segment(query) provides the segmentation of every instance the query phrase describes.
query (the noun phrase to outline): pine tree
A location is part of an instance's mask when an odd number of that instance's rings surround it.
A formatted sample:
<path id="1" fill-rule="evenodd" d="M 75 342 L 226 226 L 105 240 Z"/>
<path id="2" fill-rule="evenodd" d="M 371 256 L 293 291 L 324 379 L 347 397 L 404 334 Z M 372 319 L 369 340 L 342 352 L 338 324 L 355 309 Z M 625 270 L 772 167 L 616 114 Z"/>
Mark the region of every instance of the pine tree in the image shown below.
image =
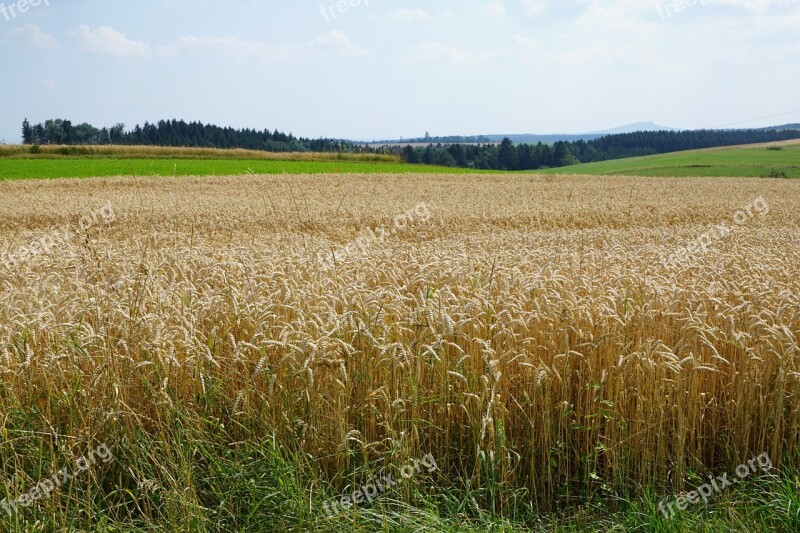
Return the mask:
<path id="1" fill-rule="evenodd" d="M 412 164 L 416 164 L 420 162 L 420 157 L 416 150 L 410 145 L 407 145 L 403 150 L 403 158 L 406 163 Z"/>
<path id="2" fill-rule="evenodd" d="M 62 130 L 62 143 L 68 145 L 73 144 L 74 140 L 74 132 L 71 121 L 64 119 L 61 124 Z"/>
<path id="3" fill-rule="evenodd" d="M 512 142 L 509 138 L 504 138 L 498 150 L 497 156 L 498 164 L 502 170 L 515 170 L 517 166 L 517 152 Z"/>
<path id="4" fill-rule="evenodd" d="M 25 118 L 23 122 L 22 129 L 22 136 L 23 144 L 34 144 L 33 131 L 27 118 Z"/>
<path id="5" fill-rule="evenodd" d="M 578 162 L 570 151 L 568 143 L 559 141 L 554 144 L 554 152 L 555 166 L 560 167 L 572 165 Z"/>

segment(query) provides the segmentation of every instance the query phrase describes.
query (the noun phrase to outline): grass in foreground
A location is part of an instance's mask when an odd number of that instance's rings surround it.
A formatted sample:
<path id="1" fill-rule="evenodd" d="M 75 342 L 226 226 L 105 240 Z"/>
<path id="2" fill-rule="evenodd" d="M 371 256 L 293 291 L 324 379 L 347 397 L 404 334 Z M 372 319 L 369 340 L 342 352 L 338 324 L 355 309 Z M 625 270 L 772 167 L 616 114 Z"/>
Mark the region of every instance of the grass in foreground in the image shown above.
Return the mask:
<path id="1" fill-rule="evenodd" d="M 526 492 L 519 491 L 512 510 L 492 510 L 491 500 L 501 497 L 501 487 L 475 487 L 470 479 L 435 476 L 409 480 L 400 490 L 390 489 L 370 502 L 329 517 L 324 510 L 326 503 L 344 494 L 319 474 L 319 458 L 293 453 L 276 444 L 275 435 L 244 434 L 241 427 L 226 428 L 219 419 L 202 419 L 181 409 L 164 409 L 172 425 L 151 433 L 135 431 L 113 444 L 114 462 L 49 498 L 14 514 L 0 513 L 0 531 L 58 530 L 127 531 L 154 530 L 158 531 L 393 532 L 435 531 L 444 533 L 527 532 L 643 531 L 660 533 L 733 532 L 783 532 L 800 530 L 800 482 L 797 471 L 785 469 L 735 486 L 704 503 L 695 504 L 667 519 L 658 508 L 661 499 L 675 497 L 669 488 L 640 487 L 634 495 L 617 494 L 584 499 L 559 511 L 542 512 Z M 12 440 L 0 447 L 4 456 L 23 459 L 22 451 L 29 445 L 31 453 L 44 444 L 38 464 L 70 464 L 76 457 L 50 452 L 50 447 L 57 448 L 56 438 L 36 436 L 30 418 L 24 421 L 22 412 L 11 412 L 5 424 L 19 424 Z M 343 480 L 359 488 L 375 473 L 371 468 L 360 467 L 349 472 Z M 27 476 L 31 486 L 41 473 L 34 467 Z M 24 466 L 12 467 L 18 480 Z"/>
<path id="2" fill-rule="evenodd" d="M 696 176 L 719 177 L 777 177 L 800 178 L 800 143 L 794 142 L 780 143 L 771 149 L 766 145 L 750 147 L 732 147 L 682 152 L 575 165 L 561 168 L 536 171 L 551 174 L 612 175 L 620 175 L 662 177 L 683 177 Z"/>

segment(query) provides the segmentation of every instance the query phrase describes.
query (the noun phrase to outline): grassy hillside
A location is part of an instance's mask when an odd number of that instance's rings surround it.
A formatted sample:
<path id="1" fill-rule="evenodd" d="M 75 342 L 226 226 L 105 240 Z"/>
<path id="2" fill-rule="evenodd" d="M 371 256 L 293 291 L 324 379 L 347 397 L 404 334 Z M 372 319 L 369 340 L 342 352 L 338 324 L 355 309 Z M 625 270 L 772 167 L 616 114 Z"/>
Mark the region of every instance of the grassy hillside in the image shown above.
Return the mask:
<path id="1" fill-rule="evenodd" d="M 576 165 L 536 172 L 555 174 L 614 175 L 628 175 L 664 177 L 710 176 L 756 177 L 782 175 L 792 178 L 800 178 L 800 141 L 789 141 L 782 143 L 772 143 L 768 145 L 753 145 L 741 147 L 731 147 L 681 152 Z"/>

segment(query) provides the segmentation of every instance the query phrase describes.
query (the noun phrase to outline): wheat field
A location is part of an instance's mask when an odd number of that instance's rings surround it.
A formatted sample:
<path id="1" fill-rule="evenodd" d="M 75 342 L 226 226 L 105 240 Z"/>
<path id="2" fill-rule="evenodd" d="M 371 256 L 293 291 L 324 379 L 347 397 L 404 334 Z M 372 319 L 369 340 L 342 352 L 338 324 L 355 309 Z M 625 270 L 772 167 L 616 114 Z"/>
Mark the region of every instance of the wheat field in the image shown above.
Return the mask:
<path id="1" fill-rule="evenodd" d="M 0 269 L 0 491 L 0 499 L 20 494 L 50 471 L 104 442 L 112 449 L 116 460 L 56 496 L 37 502 L 14 519 L 94 524 L 98 508 L 145 526 L 176 515 L 192 529 L 210 528 L 207 509 L 235 507 L 213 489 L 222 483 L 202 451 L 204 438 L 226 450 L 267 442 L 306 465 L 308 502 L 343 491 L 369 473 L 431 453 L 440 469 L 399 490 L 392 501 L 414 501 L 415 493 L 467 486 L 475 506 L 505 516 L 522 504 L 547 513 L 596 497 L 609 499 L 636 494 L 641 486 L 683 491 L 693 479 L 768 452 L 777 466 L 796 466 L 800 436 L 800 275 L 800 191 L 792 181 L 761 179 L 659 179 L 518 175 L 448 176 L 411 174 L 64 180 L 0 182 L 0 252 L 9 254 L 62 226 L 71 228 L 71 238 Z M 685 263 L 667 268 L 661 260 L 760 197 L 770 208 Z M 393 227 L 396 216 L 423 204 L 430 216 L 366 246 L 341 251 L 367 229 Z M 110 203 L 115 220 L 82 228 L 81 216 Z M 335 264 L 329 269 L 319 259 L 334 252 Z M 317 503 L 307 503 L 307 514 L 320 513 Z"/>

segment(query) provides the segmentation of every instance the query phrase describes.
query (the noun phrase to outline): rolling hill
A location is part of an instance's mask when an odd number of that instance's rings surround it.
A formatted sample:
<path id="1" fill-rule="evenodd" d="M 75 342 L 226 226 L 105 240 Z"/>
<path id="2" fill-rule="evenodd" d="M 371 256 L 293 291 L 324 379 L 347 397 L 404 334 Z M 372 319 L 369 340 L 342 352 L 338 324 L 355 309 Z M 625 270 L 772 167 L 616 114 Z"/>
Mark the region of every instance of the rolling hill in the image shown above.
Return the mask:
<path id="1" fill-rule="evenodd" d="M 598 162 L 537 171 L 537 173 L 560 174 L 609 175 L 631 175 L 655 177 L 713 176 L 748 177 L 777 177 L 800 178 L 800 141 L 794 140 L 774 143 L 695 150 L 648 156 Z"/>

